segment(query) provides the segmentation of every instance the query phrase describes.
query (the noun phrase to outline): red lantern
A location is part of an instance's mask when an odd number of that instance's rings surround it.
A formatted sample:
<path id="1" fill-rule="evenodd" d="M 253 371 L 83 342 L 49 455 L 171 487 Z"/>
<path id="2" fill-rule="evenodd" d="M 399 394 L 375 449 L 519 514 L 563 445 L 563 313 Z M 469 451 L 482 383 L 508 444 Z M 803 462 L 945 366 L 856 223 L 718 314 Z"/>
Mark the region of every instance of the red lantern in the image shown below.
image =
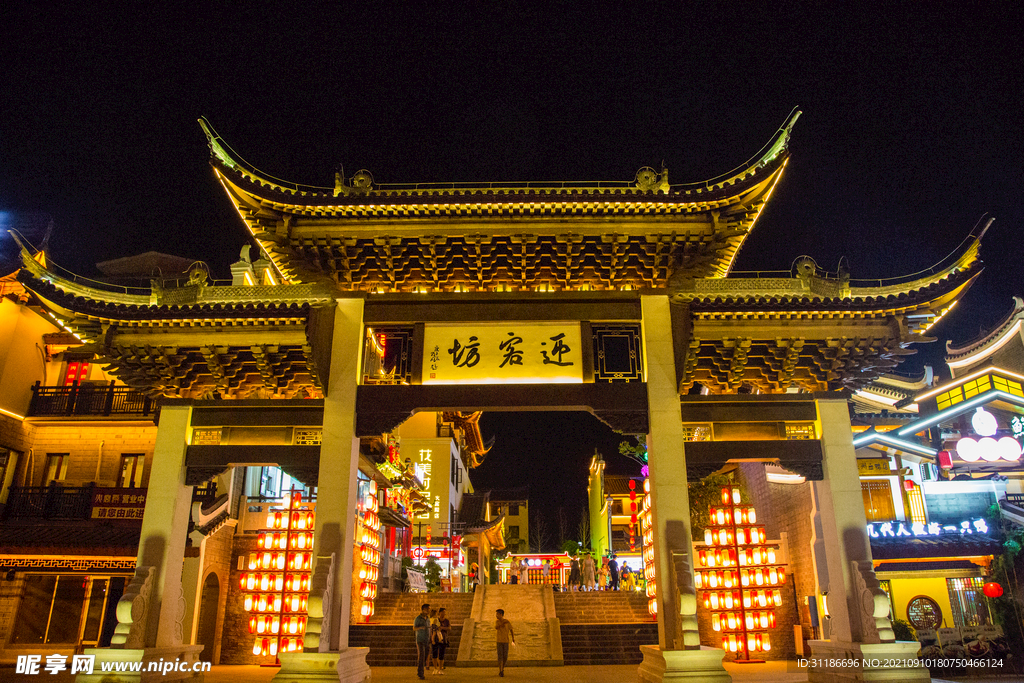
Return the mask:
<path id="1" fill-rule="evenodd" d="M 951 452 L 947 451 L 940 451 L 937 456 L 938 463 L 940 468 L 945 470 L 952 469 L 953 465 Z"/>
<path id="2" fill-rule="evenodd" d="M 999 583 L 993 582 L 984 583 L 983 590 L 984 595 L 990 598 L 997 598 L 1003 595 L 1003 588 Z"/>

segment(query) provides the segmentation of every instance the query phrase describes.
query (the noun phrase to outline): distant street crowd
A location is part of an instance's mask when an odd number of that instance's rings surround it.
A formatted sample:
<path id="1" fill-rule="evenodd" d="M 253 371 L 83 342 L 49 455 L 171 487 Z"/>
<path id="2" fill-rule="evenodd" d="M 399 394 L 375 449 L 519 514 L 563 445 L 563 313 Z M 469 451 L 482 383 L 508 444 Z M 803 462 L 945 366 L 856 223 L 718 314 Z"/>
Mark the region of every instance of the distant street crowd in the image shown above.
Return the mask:
<path id="1" fill-rule="evenodd" d="M 545 585 L 553 585 L 564 592 L 607 590 L 639 591 L 644 589 L 645 581 L 642 572 L 630 568 L 627 561 L 620 566 L 615 555 L 606 555 L 601 558 L 600 568 L 592 553 L 571 557 L 568 574 L 552 566 L 551 559 L 544 560 L 540 567 L 540 578 L 538 582 L 535 570 L 533 582 Z M 508 583 L 524 585 L 531 583 L 529 565 L 521 558 L 513 556 L 511 562 Z"/>

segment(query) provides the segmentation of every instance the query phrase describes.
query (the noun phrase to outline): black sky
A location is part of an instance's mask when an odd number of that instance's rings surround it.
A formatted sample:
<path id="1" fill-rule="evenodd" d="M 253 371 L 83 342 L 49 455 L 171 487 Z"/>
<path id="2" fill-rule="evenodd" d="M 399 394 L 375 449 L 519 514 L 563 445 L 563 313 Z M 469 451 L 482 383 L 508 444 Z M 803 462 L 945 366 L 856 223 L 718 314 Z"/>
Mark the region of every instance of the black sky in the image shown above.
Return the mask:
<path id="1" fill-rule="evenodd" d="M 855 278 L 891 277 L 928 267 L 952 251 L 986 211 L 997 219 L 982 248 L 987 270 L 953 314 L 933 331 L 941 342 L 924 347 L 903 369 L 941 363 L 944 340 L 963 341 L 997 322 L 1021 287 L 1024 56 L 1019 31 L 1024 19 L 1019 3 L 362 3 L 322 2 L 298 15 L 290 3 L 232 2 L 147 4 L 82 2 L 57 9 L 47 3 L 9 2 L 0 29 L 0 211 L 45 211 L 55 218 L 51 255 L 61 265 L 89 275 L 97 261 L 153 249 L 206 260 L 222 278 L 246 237 L 243 227 L 213 177 L 197 117 L 205 114 L 238 154 L 268 174 L 296 182 L 331 186 L 335 167 L 371 170 L 377 182 L 529 180 L 631 180 L 640 166 L 667 164 L 672 182 L 697 181 L 729 170 L 756 153 L 797 105 L 805 112 L 794 130 L 788 169 L 735 265 L 740 270 L 786 269 L 803 253 L 832 271 L 845 256 Z"/>

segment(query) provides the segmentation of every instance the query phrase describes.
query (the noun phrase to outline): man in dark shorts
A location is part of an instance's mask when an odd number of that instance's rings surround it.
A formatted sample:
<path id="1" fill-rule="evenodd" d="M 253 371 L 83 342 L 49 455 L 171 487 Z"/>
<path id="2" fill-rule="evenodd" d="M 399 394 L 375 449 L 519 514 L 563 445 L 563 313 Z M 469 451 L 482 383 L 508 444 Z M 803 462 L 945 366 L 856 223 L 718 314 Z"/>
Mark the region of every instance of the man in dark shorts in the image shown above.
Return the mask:
<path id="1" fill-rule="evenodd" d="M 446 649 L 449 643 L 450 621 L 447 617 L 445 608 L 438 609 L 437 617 L 439 626 L 437 635 L 432 645 L 432 655 L 434 659 L 436 668 L 436 673 L 443 675 L 445 674 L 445 655 Z"/>
<path id="2" fill-rule="evenodd" d="M 514 644 L 514 635 L 511 623 L 504 618 L 504 610 L 496 609 L 496 623 L 497 657 L 499 672 L 499 676 L 504 677 L 504 669 L 507 662 L 510 644 Z"/>
<path id="3" fill-rule="evenodd" d="M 421 608 L 421 612 L 416 618 L 414 622 L 414 630 L 418 652 L 418 661 L 417 666 L 419 679 L 425 679 L 424 670 L 430 651 L 429 614 L 430 608 L 430 604 L 423 604 Z"/>

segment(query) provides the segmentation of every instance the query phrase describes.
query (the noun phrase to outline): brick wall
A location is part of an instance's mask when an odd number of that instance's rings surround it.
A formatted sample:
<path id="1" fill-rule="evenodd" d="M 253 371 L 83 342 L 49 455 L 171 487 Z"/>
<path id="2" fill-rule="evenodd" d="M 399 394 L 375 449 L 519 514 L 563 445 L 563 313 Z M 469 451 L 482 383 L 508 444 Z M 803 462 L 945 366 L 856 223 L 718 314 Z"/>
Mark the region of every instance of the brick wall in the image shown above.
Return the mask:
<path id="1" fill-rule="evenodd" d="M 236 534 L 232 538 L 230 569 L 227 582 L 226 600 L 221 631 L 219 664 L 228 665 L 266 664 L 266 658 L 253 656 L 252 649 L 255 636 L 250 634 L 248 628 L 249 614 L 243 608 L 243 594 L 239 587 L 240 572 L 238 568 L 239 557 L 248 558 L 249 553 L 257 551 L 257 534 Z"/>
<path id="2" fill-rule="evenodd" d="M 136 423 L 84 423 L 86 424 L 60 425 L 39 424 L 35 426 L 32 447 L 35 453 L 32 483 L 40 486 L 45 472 L 47 453 L 70 453 L 70 458 L 65 479 L 71 484 L 82 484 L 90 482 L 116 486 L 120 475 L 120 455 L 132 453 L 144 453 L 145 459 L 142 487 L 147 487 L 152 461 L 152 455 L 157 429 L 156 425 Z M 102 452 L 102 459 L 97 480 L 97 463 Z"/>
<path id="3" fill-rule="evenodd" d="M 805 640 L 811 637 L 809 612 L 802 596 L 814 594 L 814 577 L 811 559 L 811 507 L 810 484 L 790 485 L 773 484 L 767 481 L 763 463 L 742 463 L 738 475 L 750 502 L 756 509 L 759 523 L 763 523 L 768 539 L 781 539 L 785 535 L 789 561 L 786 583 L 781 587 L 783 602 L 782 606 L 775 609 L 776 627 L 768 632 L 773 647 L 763 658 L 769 660 L 796 659 L 796 645 L 793 626 L 800 623 Z M 712 629 L 709 612 L 701 607 L 697 612 L 702 645 L 721 647 L 720 635 Z M 733 661 L 737 656 L 727 652 L 725 661 Z"/>

